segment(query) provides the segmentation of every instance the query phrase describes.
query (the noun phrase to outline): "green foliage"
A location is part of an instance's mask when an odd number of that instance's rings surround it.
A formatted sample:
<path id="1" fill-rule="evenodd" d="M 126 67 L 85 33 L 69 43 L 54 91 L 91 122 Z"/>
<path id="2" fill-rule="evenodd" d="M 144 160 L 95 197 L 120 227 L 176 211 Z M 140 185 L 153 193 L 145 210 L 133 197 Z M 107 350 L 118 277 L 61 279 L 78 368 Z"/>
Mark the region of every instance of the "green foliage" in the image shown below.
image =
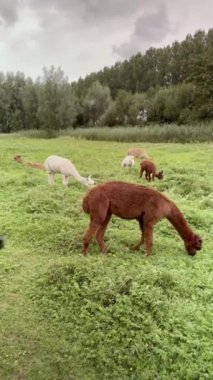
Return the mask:
<path id="1" fill-rule="evenodd" d="M 106 86 L 102 86 L 98 81 L 94 81 L 88 90 L 86 94 L 83 102 L 83 106 L 84 120 L 90 125 L 94 125 L 105 111 L 108 109 L 111 103 L 111 96 L 109 88 Z"/>
<path id="2" fill-rule="evenodd" d="M 181 124 L 188 124 L 192 121 L 196 121 L 196 115 L 194 109 L 195 104 L 196 100 L 196 90 L 194 84 L 189 84 L 183 83 L 183 84 L 172 87 L 156 90 L 154 97 L 150 95 L 149 100 L 147 103 L 148 116 L 148 120 L 156 122 L 157 121 L 171 123 L 177 121 Z"/>
<path id="3" fill-rule="evenodd" d="M 62 70 L 60 69 L 56 70 L 52 66 L 50 70 L 44 69 L 44 76 L 40 86 L 38 90 L 38 117 L 40 124 L 41 128 L 49 131 L 54 130 L 63 129 L 68 127 L 74 123 L 77 113 L 76 101 L 73 95 Z"/>
<path id="4" fill-rule="evenodd" d="M 24 75 L 18 72 L 16 75 L 9 73 L 5 76 L 2 73 L 0 80 L 0 125 L 1 131 L 7 133 L 13 130 L 19 130 L 25 128 L 24 115 L 24 109 L 22 99 L 22 94 L 25 88 L 25 80 Z"/>
<path id="5" fill-rule="evenodd" d="M 148 183 L 139 178 L 139 162 L 131 170 L 122 170 L 120 164 L 131 143 L 89 141 L 82 139 L 74 139 L 67 136 L 49 140 L 21 137 L 17 135 L 0 139 L 1 154 L 0 171 L 1 207 L 0 211 L 1 233 L 5 238 L 5 248 L 0 251 L 0 375 L 1 379 L 57 380 L 136 379 L 142 380 L 163 379 L 211 379 L 213 375 L 212 358 L 212 230 L 213 223 L 212 208 L 213 203 L 212 192 L 212 159 L 213 152 L 211 144 L 146 144 L 141 145 L 153 158 L 159 168 L 165 171 L 165 180 Z M 92 174 L 98 182 L 114 179 L 146 184 L 161 191 L 178 205 L 195 231 L 203 237 L 203 249 L 193 258 L 185 254 L 183 244 L 173 227 L 164 220 L 155 227 L 153 256 L 146 258 L 142 249 L 138 252 L 132 252 L 129 247 L 139 239 L 139 229 L 136 221 L 126 221 L 113 216 L 106 233 L 105 239 L 110 251 L 108 256 L 101 255 L 96 242 L 92 243 L 87 257 L 80 256 L 83 234 L 89 222 L 88 216 L 82 212 L 81 203 L 86 189 L 78 182 L 71 180 L 68 189 L 64 188 L 58 175 L 54 188 L 48 185 L 46 173 L 20 165 L 12 159 L 17 154 L 21 154 L 25 160 L 43 162 L 47 156 L 55 152 L 71 159 L 82 175 Z M 124 128 L 122 134 L 129 133 L 130 128 Z"/>
<path id="6" fill-rule="evenodd" d="M 26 85 L 22 93 L 22 97 L 24 112 L 24 130 L 28 130 L 32 129 L 35 130 L 39 129 L 39 125 L 38 112 L 37 114 L 38 108 L 38 95 L 37 97 L 38 89 L 38 85 L 33 83 L 32 79 L 27 79 L 26 81 Z M 18 129 L 19 131 L 20 129 L 20 124 Z"/>
<path id="7" fill-rule="evenodd" d="M 144 94 L 138 94 L 140 93 L 133 94 L 124 90 L 119 90 L 116 99 L 102 116 L 101 120 L 101 124 L 110 126 L 121 125 L 126 125 L 131 124 L 129 125 L 145 124 L 142 116 L 146 107 L 146 102 L 147 104 L 146 98 Z"/>
<path id="8" fill-rule="evenodd" d="M 193 82 L 196 86 L 196 114 L 197 118 L 201 120 L 206 119 L 211 119 L 213 116 L 213 85 L 212 81 L 213 63 L 213 30 L 210 30 L 208 34 L 207 46 L 208 48 L 206 50 L 202 49 L 202 56 L 197 56 L 194 58 L 193 65 L 191 74 L 187 80 Z"/>

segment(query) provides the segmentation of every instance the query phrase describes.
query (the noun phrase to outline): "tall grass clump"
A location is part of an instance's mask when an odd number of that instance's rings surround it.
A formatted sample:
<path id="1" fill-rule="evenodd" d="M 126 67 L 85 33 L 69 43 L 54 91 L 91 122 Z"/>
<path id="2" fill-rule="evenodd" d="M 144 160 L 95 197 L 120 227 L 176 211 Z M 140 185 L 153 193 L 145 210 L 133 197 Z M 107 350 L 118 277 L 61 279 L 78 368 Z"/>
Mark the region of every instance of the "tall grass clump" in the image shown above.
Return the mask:
<path id="1" fill-rule="evenodd" d="M 82 128 L 65 130 L 60 132 L 60 135 L 68 135 L 73 137 L 87 139 L 87 140 L 106 141 L 129 142 L 168 142 L 181 143 L 204 142 L 213 141 L 213 123 L 211 124 L 187 125 L 182 126 L 174 124 L 166 125 L 151 125 L 140 127 L 112 127 L 114 128 L 106 127 Z"/>
<path id="2" fill-rule="evenodd" d="M 58 137 L 59 133 L 59 131 L 53 130 L 46 130 L 40 129 L 42 130 L 36 129 L 31 129 L 27 130 L 22 130 L 17 133 L 17 132 L 13 134 L 13 136 L 17 135 L 17 136 L 33 138 L 37 139 L 40 138 L 53 138 Z"/>

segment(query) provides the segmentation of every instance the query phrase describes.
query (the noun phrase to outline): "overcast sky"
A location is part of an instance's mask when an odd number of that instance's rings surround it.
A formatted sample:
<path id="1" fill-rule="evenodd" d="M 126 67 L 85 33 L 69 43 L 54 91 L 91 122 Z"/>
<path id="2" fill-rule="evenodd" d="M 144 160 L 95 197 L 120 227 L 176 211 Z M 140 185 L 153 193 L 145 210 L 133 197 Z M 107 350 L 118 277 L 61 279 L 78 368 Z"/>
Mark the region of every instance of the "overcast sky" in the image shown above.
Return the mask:
<path id="1" fill-rule="evenodd" d="M 20 71 L 35 79 L 42 74 L 42 66 L 48 68 L 52 65 L 61 68 L 71 81 L 90 73 L 100 70 L 105 66 L 110 66 L 117 62 L 125 59 L 138 52 L 144 53 L 150 46 L 159 47 L 169 45 L 175 40 L 182 41 L 188 33 L 193 34 L 199 29 L 207 31 L 213 26 L 213 0 L 67 0 L 0 0 L 0 72 L 15 72 Z"/>

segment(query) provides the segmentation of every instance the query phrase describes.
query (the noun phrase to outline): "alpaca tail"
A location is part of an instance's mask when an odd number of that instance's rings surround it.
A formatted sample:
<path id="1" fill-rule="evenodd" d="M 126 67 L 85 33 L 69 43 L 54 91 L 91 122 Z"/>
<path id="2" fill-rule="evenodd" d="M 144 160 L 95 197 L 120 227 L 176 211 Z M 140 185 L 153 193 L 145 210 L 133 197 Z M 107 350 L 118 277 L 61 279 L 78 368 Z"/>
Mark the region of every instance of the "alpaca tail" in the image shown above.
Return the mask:
<path id="1" fill-rule="evenodd" d="M 89 214 L 90 213 L 89 204 L 88 195 L 86 195 L 83 199 L 83 201 L 82 206 L 85 213 Z"/>

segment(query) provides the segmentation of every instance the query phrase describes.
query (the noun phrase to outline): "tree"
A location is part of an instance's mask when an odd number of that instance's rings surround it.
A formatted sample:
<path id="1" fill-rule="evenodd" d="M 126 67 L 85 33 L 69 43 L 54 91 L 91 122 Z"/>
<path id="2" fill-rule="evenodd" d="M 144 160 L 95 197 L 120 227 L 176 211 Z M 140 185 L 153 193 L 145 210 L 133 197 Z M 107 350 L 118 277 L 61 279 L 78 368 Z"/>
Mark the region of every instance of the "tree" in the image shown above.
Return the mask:
<path id="1" fill-rule="evenodd" d="M 22 99 L 22 93 L 25 87 L 25 79 L 23 74 L 19 72 L 15 75 L 9 72 L 5 77 L 1 76 L 1 82 L 0 86 L 1 90 L 0 112 L 1 122 L 1 128 L 3 132 L 10 132 L 14 130 L 19 130 L 24 128 L 24 111 Z"/>
<path id="2" fill-rule="evenodd" d="M 39 79 L 38 94 L 38 117 L 41 128 L 50 131 L 68 128 L 73 124 L 77 113 L 77 109 L 75 107 L 75 98 L 68 83 L 68 79 L 64 75 L 63 71 L 59 67 L 57 70 L 52 66 L 49 70 L 45 68 L 43 70 L 43 79 Z"/>
<path id="3" fill-rule="evenodd" d="M 195 92 L 196 96 L 196 101 L 195 105 L 197 110 L 197 117 L 200 119 L 209 119 L 213 117 L 213 82 L 212 78 L 213 68 L 213 37 L 208 45 L 208 49 L 203 54 L 196 57 L 193 61 L 193 69 L 189 78 L 188 81 L 195 84 L 196 88 Z"/>
<path id="4" fill-rule="evenodd" d="M 146 95 L 141 93 L 137 93 L 133 95 L 132 96 L 132 101 L 129 107 L 128 112 L 128 122 L 132 125 L 140 124 L 138 125 L 140 125 L 147 121 L 146 117 L 147 107 Z"/>
<path id="5" fill-rule="evenodd" d="M 26 85 L 22 92 L 22 98 L 24 113 L 24 128 L 27 129 L 39 129 L 40 125 L 39 126 L 38 113 L 38 90 L 37 85 L 33 83 L 33 82 L 30 78 L 26 80 Z"/>
<path id="6" fill-rule="evenodd" d="M 110 105 L 112 100 L 109 87 L 105 86 L 102 86 L 99 81 L 94 81 L 96 82 L 93 82 L 87 93 L 83 102 L 83 109 L 85 120 L 85 121 L 91 125 L 95 124 L 108 108 Z"/>

